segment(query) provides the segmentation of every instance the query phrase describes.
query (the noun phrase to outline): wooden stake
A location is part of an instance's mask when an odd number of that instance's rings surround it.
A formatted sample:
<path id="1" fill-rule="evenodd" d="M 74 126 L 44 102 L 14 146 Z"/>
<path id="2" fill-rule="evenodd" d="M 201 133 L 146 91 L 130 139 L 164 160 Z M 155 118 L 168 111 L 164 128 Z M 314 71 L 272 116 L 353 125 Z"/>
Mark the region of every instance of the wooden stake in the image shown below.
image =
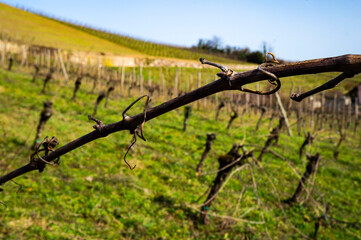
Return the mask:
<path id="1" fill-rule="evenodd" d="M 140 68 L 139 72 L 140 71 L 139 75 L 140 81 L 140 93 L 142 96 L 143 92 L 143 84 L 144 80 L 143 75 L 143 65 L 144 64 L 140 63 Z"/>
<path id="2" fill-rule="evenodd" d="M 293 135 L 291 130 L 289 124 L 286 111 L 285 111 L 283 106 L 282 103 L 282 102 L 278 93 L 277 91 L 275 94 L 276 99 L 282 115 L 284 119 L 285 123 L 289 136 L 291 136 L 292 138 Z"/>
<path id="3" fill-rule="evenodd" d="M 68 75 L 66 70 L 64 64 L 61 54 L 61 49 L 58 49 L 58 57 L 63 73 L 64 77 L 67 83 L 69 80 Z"/>

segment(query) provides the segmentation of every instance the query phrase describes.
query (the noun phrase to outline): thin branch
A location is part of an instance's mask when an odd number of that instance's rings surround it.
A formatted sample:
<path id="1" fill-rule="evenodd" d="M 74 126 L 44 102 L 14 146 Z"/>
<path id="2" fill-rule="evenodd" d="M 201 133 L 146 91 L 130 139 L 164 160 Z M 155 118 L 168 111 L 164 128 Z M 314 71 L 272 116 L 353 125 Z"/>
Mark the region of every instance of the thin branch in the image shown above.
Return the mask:
<path id="1" fill-rule="evenodd" d="M 237 218 L 229 216 L 219 215 L 214 213 L 206 212 L 206 214 L 207 214 L 213 217 L 217 217 L 219 218 L 232 220 L 237 222 L 241 222 L 249 224 L 256 224 L 263 225 L 264 223 L 265 222 L 256 221 L 252 221 L 240 218 Z M 203 214 L 205 212 L 198 209 L 198 208 L 188 204 L 186 204 L 186 206 L 198 212 Z"/>
<path id="2" fill-rule="evenodd" d="M 212 197 L 207 200 L 202 204 L 197 205 L 197 207 L 201 207 L 206 205 L 210 203 L 210 202 L 214 200 L 214 199 L 218 194 L 224 187 L 232 177 L 234 174 L 235 173 L 245 168 L 248 164 L 245 164 L 241 166 L 232 171 L 230 174 L 221 186 L 214 194 Z"/>
<path id="3" fill-rule="evenodd" d="M 244 85 L 269 79 L 269 76 L 256 69 L 255 70 L 244 72 L 231 72 L 223 73 L 229 81 L 224 81 L 224 77 L 192 91 L 163 103 L 146 111 L 131 117 L 126 116 L 123 120 L 103 126 L 101 131 L 95 130 L 65 145 L 43 157 L 48 162 L 53 161 L 59 157 L 73 150 L 99 138 L 102 138 L 119 131 L 128 130 L 133 133 L 138 126 L 143 123 L 180 107 L 190 103 L 222 91 L 231 90 L 238 90 Z M 361 72 L 361 55 L 344 55 L 342 56 L 311 60 L 281 65 L 272 66 L 264 68 L 267 72 L 271 73 L 279 78 L 298 75 L 319 73 L 326 72 L 350 72 L 356 74 Z M 30 163 L 1 177 L 0 178 L 0 185 L 14 178 L 31 171 L 44 169 L 45 163 L 35 157 Z"/>
<path id="4" fill-rule="evenodd" d="M 354 77 L 355 74 L 351 72 L 344 72 L 338 76 L 337 77 L 332 79 L 324 84 L 314 89 L 304 93 L 300 94 L 291 94 L 290 98 L 295 101 L 300 102 L 305 98 L 325 90 L 330 89 L 335 87 L 342 81 L 347 78 L 351 78 Z"/>

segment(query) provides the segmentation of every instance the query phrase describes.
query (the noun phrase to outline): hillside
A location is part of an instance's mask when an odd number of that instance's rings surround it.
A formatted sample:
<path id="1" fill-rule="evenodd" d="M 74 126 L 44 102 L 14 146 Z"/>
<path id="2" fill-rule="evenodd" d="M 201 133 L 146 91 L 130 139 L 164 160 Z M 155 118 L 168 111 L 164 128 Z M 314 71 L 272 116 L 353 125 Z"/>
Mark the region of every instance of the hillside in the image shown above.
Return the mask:
<path id="1" fill-rule="evenodd" d="M 232 60 L 203 53 L 199 53 L 183 48 L 149 42 L 136 39 L 129 37 L 99 31 L 94 29 L 76 25 L 25 11 L 0 3 L 0 34 L 5 34 L 13 40 L 23 42 L 30 44 L 59 48 L 75 52 L 79 51 L 89 53 L 103 53 L 121 56 L 140 58 L 162 58 L 178 60 L 195 61 L 202 57 L 219 62 L 236 64 L 249 65 L 249 63 Z"/>
<path id="2" fill-rule="evenodd" d="M 201 58 L 206 58 L 213 61 L 222 62 L 232 63 L 237 64 L 250 64 L 246 62 L 242 62 L 209 54 L 205 53 L 201 53 L 190 49 L 161 44 L 141 40 L 129 37 L 98 30 L 83 26 L 76 25 L 71 23 L 59 21 L 59 22 L 90 34 L 110 41 L 121 46 L 124 46 L 150 56 L 165 58 L 163 57 L 171 58 L 193 60 L 197 60 Z"/>
<path id="3" fill-rule="evenodd" d="M 24 11 L 4 4 L 0 3 L 0 33 L 4 33 L 10 36 L 12 39 L 31 44 L 60 48 L 67 50 L 88 52 L 105 53 L 111 53 L 117 55 L 125 56 L 144 57 L 145 55 L 139 52 L 86 33 L 60 23 L 35 14 Z"/>

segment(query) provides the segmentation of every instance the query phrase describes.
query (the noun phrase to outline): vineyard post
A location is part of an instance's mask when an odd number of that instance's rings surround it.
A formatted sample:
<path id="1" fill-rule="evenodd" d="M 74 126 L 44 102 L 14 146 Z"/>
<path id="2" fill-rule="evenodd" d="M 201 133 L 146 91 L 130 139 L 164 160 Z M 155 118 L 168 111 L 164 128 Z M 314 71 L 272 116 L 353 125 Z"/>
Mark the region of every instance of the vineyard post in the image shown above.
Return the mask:
<path id="1" fill-rule="evenodd" d="M 40 53 L 40 67 L 44 67 L 44 52 L 42 51 L 40 51 L 39 55 Z"/>
<path id="2" fill-rule="evenodd" d="M 123 97 L 124 95 L 124 88 L 125 72 L 124 64 L 123 62 L 121 69 L 121 78 L 120 91 L 122 94 Z M 120 67 L 119 70 L 120 72 Z"/>
<path id="3" fill-rule="evenodd" d="M 321 94 L 321 113 L 320 128 L 318 129 L 323 129 L 324 124 L 326 117 L 325 118 L 326 110 L 325 99 L 325 95 L 323 91 Z"/>
<path id="4" fill-rule="evenodd" d="M 313 130 L 314 126 L 314 104 L 315 100 L 313 96 L 312 95 L 309 99 L 309 108 L 311 112 L 310 119 L 310 127 L 311 131 Z"/>
<path id="5" fill-rule="evenodd" d="M 344 98 L 341 98 L 342 101 L 340 105 L 341 111 L 341 125 L 344 129 L 345 128 L 346 116 L 346 103 Z"/>
<path id="6" fill-rule="evenodd" d="M 292 105 L 292 101 L 293 102 L 291 98 L 289 98 L 289 100 L 287 104 L 286 110 L 288 114 L 291 114 Z M 294 91 L 294 81 L 292 81 L 292 83 L 289 93 L 290 97 Z"/>
<path id="7" fill-rule="evenodd" d="M 58 59 L 60 63 L 61 68 L 65 79 L 67 83 L 68 81 L 69 83 L 69 79 L 66 68 L 65 69 L 64 63 L 62 58 L 61 49 L 58 49 Z"/>
<path id="8" fill-rule="evenodd" d="M 2 44 L 1 48 L 2 52 L 1 57 L 2 67 L 5 68 L 5 58 L 6 46 L 3 39 L 2 38 L 2 42 L 1 46 Z"/>
<path id="9" fill-rule="evenodd" d="M 277 91 L 275 94 L 275 95 L 277 102 L 278 105 L 280 109 L 282 115 L 284 119 L 285 123 L 289 136 L 291 136 L 292 138 L 293 135 L 291 130 L 289 124 L 286 111 L 285 111 L 280 97 Z"/>
<path id="10" fill-rule="evenodd" d="M 355 108 L 354 112 L 355 111 L 354 126 L 354 133 L 358 132 L 357 131 L 358 121 L 359 110 L 358 112 L 359 109 L 358 104 L 359 99 L 358 101 L 358 97 L 356 97 L 355 100 Z"/>
<path id="11" fill-rule="evenodd" d="M 49 71 L 51 68 L 51 53 L 49 49 L 47 51 L 47 67 Z"/>
<path id="12" fill-rule="evenodd" d="M 139 73 L 140 89 L 140 94 L 143 95 L 143 84 L 144 80 L 143 75 L 143 64 L 141 61 L 139 68 Z"/>
<path id="13" fill-rule="evenodd" d="M 3 68 L 5 68 L 6 62 L 6 58 L 7 44 L 9 39 L 8 38 L 7 34 L 3 33 L 1 34 L 2 46 L 2 60 L 1 58 Z"/>
<path id="14" fill-rule="evenodd" d="M 248 93 L 243 94 L 245 95 L 245 108 L 247 112 L 249 107 L 250 95 Z"/>
<path id="15" fill-rule="evenodd" d="M 150 69 L 148 72 L 148 88 L 151 88 L 152 86 L 152 73 Z"/>
<path id="16" fill-rule="evenodd" d="M 257 94 L 256 97 L 256 104 L 257 108 L 255 108 L 255 115 L 257 112 L 258 109 L 259 111 L 258 107 L 260 106 L 260 95 Z M 256 90 L 259 91 L 259 87 L 260 89 L 259 84 L 259 83 L 256 83 Z"/>
<path id="17" fill-rule="evenodd" d="M 179 78 L 180 72 L 179 67 L 176 72 L 175 78 L 174 79 L 174 83 L 173 96 L 176 97 L 178 96 L 178 90 Z"/>
<path id="18" fill-rule="evenodd" d="M 350 104 L 348 106 L 348 111 L 347 124 L 347 128 L 349 128 L 351 124 L 352 116 L 352 102 L 350 99 Z"/>
<path id="19" fill-rule="evenodd" d="M 338 95 L 334 94 L 333 103 L 332 115 L 335 116 L 336 116 L 337 102 L 337 96 Z M 333 116 L 331 123 L 331 130 L 334 130 L 335 126 L 334 125 L 335 118 Z"/>
<path id="20" fill-rule="evenodd" d="M 71 58 L 71 57 L 70 53 L 67 53 L 66 58 L 67 58 L 66 67 L 66 72 L 69 73 L 70 73 Z M 73 72 L 75 68 L 74 69 L 74 64 L 73 67 Z"/>
<path id="21" fill-rule="evenodd" d="M 197 88 L 200 88 L 201 84 L 201 72 L 198 72 L 198 75 Z M 200 101 L 197 101 L 197 110 L 201 109 L 200 108 Z"/>
<path id="22" fill-rule="evenodd" d="M 26 45 L 23 45 L 21 46 L 22 54 L 21 67 L 24 67 L 26 63 L 27 59 L 27 53 L 26 49 L 27 51 Z"/>

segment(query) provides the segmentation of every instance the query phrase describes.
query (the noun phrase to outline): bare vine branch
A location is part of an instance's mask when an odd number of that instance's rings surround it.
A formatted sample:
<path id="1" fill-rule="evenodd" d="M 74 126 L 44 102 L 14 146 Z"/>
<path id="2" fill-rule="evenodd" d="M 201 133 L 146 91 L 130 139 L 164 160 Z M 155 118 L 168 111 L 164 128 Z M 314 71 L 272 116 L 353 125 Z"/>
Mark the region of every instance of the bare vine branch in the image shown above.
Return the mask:
<path id="1" fill-rule="evenodd" d="M 290 98 L 295 101 L 300 102 L 305 98 L 325 90 L 330 89 L 335 87 L 342 81 L 347 78 L 352 78 L 355 74 L 351 72 L 344 72 L 338 76 L 337 77 L 332 79 L 324 84 L 314 89 L 304 93 L 300 94 L 292 94 Z"/>
<path id="2" fill-rule="evenodd" d="M 238 90 L 244 85 L 269 79 L 271 77 L 258 69 L 245 72 L 235 72 L 227 68 L 225 72 L 221 69 L 222 73 L 218 74 L 221 78 L 206 85 L 183 95 L 177 97 L 133 116 L 126 116 L 125 113 L 136 101 L 131 104 L 123 113 L 123 118 L 121 121 L 102 126 L 101 131 L 97 130 L 91 132 L 57 149 L 42 157 L 45 161 L 49 162 L 54 161 L 61 156 L 96 139 L 105 137 L 118 131 L 129 130 L 132 135 L 140 125 L 141 129 L 145 122 L 171 111 L 175 109 L 219 92 L 230 90 Z M 263 70 L 273 74 L 279 78 L 298 75 L 309 74 L 313 74 L 325 72 L 339 72 L 357 74 L 361 72 L 361 55 L 344 55 L 336 57 L 318 59 L 298 62 L 289 64 L 270 66 L 265 67 Z M 46 163 L 38 158 L 33 158 L 29 163 L 1 177 L 0 178 L 0 185 L 25 173 L 36 170 L 42 171 L 45 167 Z M 341 78 L 351 76 L 348 74 L 344 74 Z M 143 136 L 141 130 L 139 137 Z M 225 78 L 229 81 L 224 81 Z"/>

